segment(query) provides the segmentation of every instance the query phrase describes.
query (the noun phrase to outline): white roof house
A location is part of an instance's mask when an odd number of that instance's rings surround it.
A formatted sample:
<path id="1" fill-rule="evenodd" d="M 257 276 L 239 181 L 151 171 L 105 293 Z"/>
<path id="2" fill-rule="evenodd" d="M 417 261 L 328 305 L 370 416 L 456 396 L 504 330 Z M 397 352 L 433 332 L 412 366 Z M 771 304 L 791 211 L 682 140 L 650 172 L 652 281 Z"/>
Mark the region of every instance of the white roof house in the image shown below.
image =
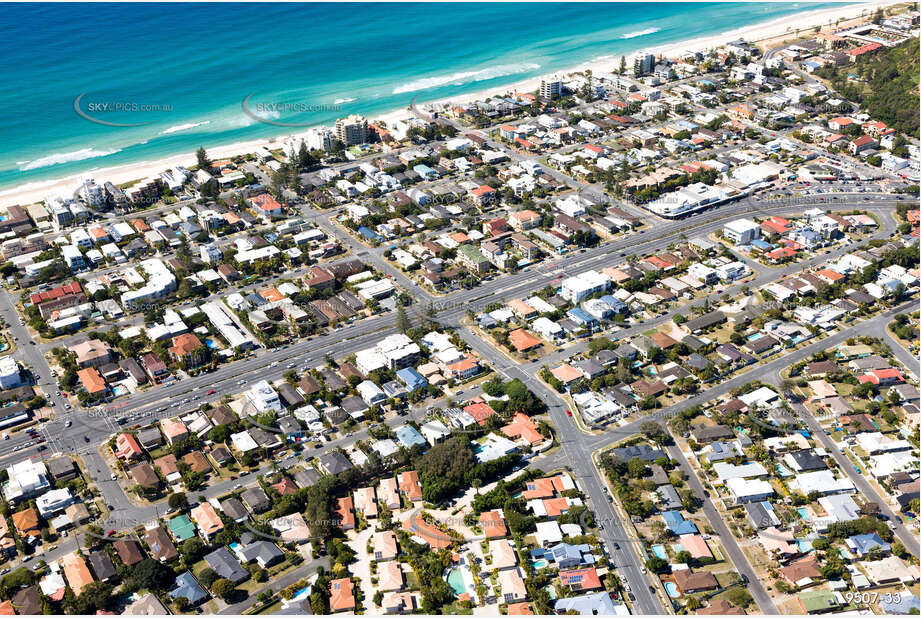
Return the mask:
<path id="1" fill-rule="evenodd" d="M 436 419 L 429 421 L 420 426 L 420 432 L 429 444 L 434 445 L 439 442 L 450 436 L 450 430 L 439 420 Z"/>
<path id="2" fill-rule="evenodd" d="M 548 521 L 544 522 L 537 522 L 536 527 L 535 538 L 539 546 L 546 547 L 561 542 L 563 538 L 562 530 L 556 521 Z"/>
<path id="3" fill-rule="evenodd" d="M 907 450 L 911 448 L 911 444 L 907 440 L 901 439 L 893 439 L 879 432 L 857 433 L 856 440 L 859 446 L 865 451 L 870 454 Z"/>
<path id="4" fill-rule="evenodd" d="M 767 471 L 760 463 L 752 462 L 748 462 L 741 465 L 737 465 L 726 462 L 719 461 L 713 464 L 713 469 L 721 481 L 725 482 L 730 479 L 739 478 L 754 478 L 768 475 Z"/>
<path id="5" fill-rule="evenodd" d="M 557 323 L 543 316 L 536 319 L 531 325 L 531 329 L 536 333 L 545 339 L 551 340 L 560 335 L 563 331 L 562 327 Z"/>
<path id="6" fill-rule="evenodd" d="M 358 384 L 356 388 L 360 397 L 369 405 L 374 405 L 386 399 L 386 394 L 375 383 L 368 380 L 366 380 Z"/>
<path id="7" fill-rule="evenodd" d="M 822 495 L 841 493 L 847 493 L 855 491 L 855 486 L 849 479 L 845 478 L 839 479 L 835 477 L 833 472 L 829 470 L 820 470 L 809 472 L 796 475 L 795 479 L 791 482 L 791 486 L 795 486 L 799 491 L 808 496 L 811 492 L 817 492 Z"/>
<path id="8" fill-rule="evenodd" d="M 749 407 L 755 406 L 766 407 L 776 403 L 778 399 L 777 393 L 766 387 L 761 387 L 756 390 L 746 394 L 740 395 L 739 399 L 745 403 Z"/>
<path id="9" fill-rule="evenodd" d="M 726 481 L 725 485 L 737 503 L 761 501 L 775 494 L 774 490 L 770 483 L 764 480 L 757 479 L 732 478 Z"/>
<path id="10" fill-rule="evenodd" d="M 849 494 L 835 494 L 819 498 L 818 502 L 828 515 L 824 517 L 814 519 L 812 523 L 818 532 L 826 530 L 829 524 L 839 522 L 856 520 L 860 515 L 860 511 L 859 507 Z"/>
<path id="11" fill-rule="evenodd" d="M 230 436 L 233 447 L 240 452 L 245 453 L 257 449 L 258 445 L 253 437 L 246 431 L 241 431 L 243 432 L 235 433 Z"/>
<path id="12" fill-rule="evenodd" d="M 898 471 L 909 472 L 914 472 L 919 470 L 918 458 L 912 455 L 911 451 L 901 451 L 899 452 L 890 452 L 872 456 L 869 461 L 870 465 L 870 473 L 876 478 L 885 478 Z"/>

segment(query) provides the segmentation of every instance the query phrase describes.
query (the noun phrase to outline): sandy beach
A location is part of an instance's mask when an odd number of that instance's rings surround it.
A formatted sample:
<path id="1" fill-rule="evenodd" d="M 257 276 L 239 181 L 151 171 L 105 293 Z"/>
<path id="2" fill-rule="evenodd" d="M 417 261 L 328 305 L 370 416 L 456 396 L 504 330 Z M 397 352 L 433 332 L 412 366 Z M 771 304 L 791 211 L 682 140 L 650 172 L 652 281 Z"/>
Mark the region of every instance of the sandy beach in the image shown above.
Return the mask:
<path id="1" fill-rule="evenodd" d="M 839 30 L 846 21 L 870 14 L 879 7 L 905 3 L 895 0 L 880 1 L 823 9 L 797 14 L 794 23 L 787 17 L 760 24 L 740 28 L 709 37 L 693 39 L 656 47 L 638 48 L 635 53 L 650 53 L 674 58 L 688 51 L 707 51 L 739 38 L 767 47 L 778 45 L 799 35 L 804 35 L 817 27 Z M 194 165 L 195 152 L 188 152 L 153 161 L 145 161 L 113 167 L 102 167 L 56 179 L 31 183 L 0 191 L 0 207 L 31 204 L 42 200 L 49 196 L 72 194 L 83 177 L 92 176 L 99 182 L 109 181 L 120 184 L 149 177 L 177 165 Z M 212 159 L 226 158 L 251 152 L 260 146 L 276 147 L 294 133 L 287 133 L 273 138 L 248 141 L 221 146 L 204 145 Z M 490 95 L 516 92 L 531 92 L 537 89 L 540 78 L 531 78 L 500 88 L 494 88 L 433 102 L 438 105 L 450 102 L 457 104 L 480 100 Z M 609 56 L 557 72 L 563 75 L 588 70 L 595 72 L 611 72 L 619 63 L 619 57 Z M 410 116 L 406 108 L 376 115 L 375 119 L 386 123 Z M 628 63 L 633 58 L 627 55 Z"/>

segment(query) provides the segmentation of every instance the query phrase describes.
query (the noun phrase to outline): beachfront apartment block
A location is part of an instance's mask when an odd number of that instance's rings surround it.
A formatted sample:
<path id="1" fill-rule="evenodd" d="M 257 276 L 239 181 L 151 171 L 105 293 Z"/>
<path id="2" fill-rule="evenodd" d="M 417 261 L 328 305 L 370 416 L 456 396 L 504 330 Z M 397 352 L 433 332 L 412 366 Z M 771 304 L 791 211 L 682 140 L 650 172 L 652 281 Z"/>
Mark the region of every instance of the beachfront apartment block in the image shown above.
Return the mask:
<path id="1" fill-rule="evenodd" d="M 368 122 L 363 116 L 353 114 L 345 118 L 341 118 L 336 121 L 335 128 L 336 139 L 346 146 L 362 144 L 367 143 Z"/>
<path id="2" fill-rule="evenodd" d="M 655 56 L 651 54 L 638 54 L 634 60 L 634 73 L 636 76 L 640 76 L 652 73 L 655 67 Z"/>
<path id="3" fill-rule="evenodd" d="M 541 98 L 546 100 L 558 98 L 562 97 L 563 85 L 562 79 L 557 75 L 542 78 L 540 82 L 539 93 Z"/>

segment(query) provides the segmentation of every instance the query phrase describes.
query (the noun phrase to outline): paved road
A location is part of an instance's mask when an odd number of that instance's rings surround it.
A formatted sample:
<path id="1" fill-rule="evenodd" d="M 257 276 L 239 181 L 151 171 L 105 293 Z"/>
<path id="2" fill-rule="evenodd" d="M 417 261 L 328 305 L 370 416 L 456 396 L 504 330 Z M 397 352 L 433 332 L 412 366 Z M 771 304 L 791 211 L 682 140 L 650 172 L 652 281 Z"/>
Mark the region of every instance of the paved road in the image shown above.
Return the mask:
<path id="1" fill-rule="evenodd" d="M 651 580 L 646 574 L 639 548 L 633 543 L 621 543 L 627 536 L 624 524 L 615 512 L 603 488 L 603 484 L 591 460 L 591 450 L 584 447 L 585 435 L 565 413 L 565 408 L 556 393 L 528 372 L 507 360 L 500 360 L 498 369 L 508 377 L 521 379 L 531 391 L 547 403 L 549 415 L 561 446 L 561 451 L 577 482 L 587 497 L 587 502 L 598 521 L 603 523 L 604 529 L 599 531 L 618 574 L 622 580 L 628 583 L 636 599 L 633 605 L 635 614 L 662 614 L 662 607 L 654 593 L 650 591 Z M 496 357 L 492 348 L 465 328 L 460 334 L 467 344 L 481 355 L 491 354 Z"/>
<path id="2" fill-rule="evenodd" d="M 243 389 L 237 382 L 279 378 L 291 362 L 300 368 L 317 365 L 329 352 L 338 358 L 374 344 L 380 337 L 394 330 L 393 314 L 363 320 L 343 330 L 328 333 L 278 349 L 263 352 L 201 376 L 186 379 L 127 397 L 114 404 L 124 408 L 98 419 L 84 410 L 63 416 L 44 427 L 54 450 L 81 452 L 107 503 L 114 507 L 113 519 L 126 512 L 142 521 L 160 516 L 160 506 L 134 508 L 117 482 L 108 480 L 109 469 L 94 448 L 120 429 L 111 416 L 144 413 L 157 417 L 169 416 L 219 398 L 223 394 Z M 381 258 L 381 249 L 356 248 L 356 253 L 396 279 L 421 304 L 433 301 L 440 321 L 453 326 L 467 310 L 478 311 L 493 302 L 522 297 L 569 274 L 620 262 L 625 255 L 663 250 L 682 236 L 703 236 L 722 227 L 725 221 L 744 215 L 791 213 L 805 208 L 804 204 L 778 203 L 756 198 L 729 204 L 686 221 L 661 221 L 651 230 L 625 237 L 589 250 L 560 257 L 518 273 L 498 277 L 471 290 L 461 290 L 442 297 L 434 297 Z M 635 609 L 641 613 L 661 613 L 661 604 L 649 588 L 650 579 L 643 573 L 642 558 L 632 543 L 616 551 L 614 543 L 628 537 L 607 498 L 601 481 L 587 454 L 638 429 L 639 421 L 598 436 L 585 434 L 568 418 L 556 394 L 534 378 L 534 366 L 518 366 L 505 359 L 463 327 L 457 332 L 486 359 L 498 358 L 494 367 L 506 376 L 520 378 L 549 404 L 549 412 L 562 446 L 559 456 L 569 463 L 599 521 L 608 522 L 602 534 L 618 572 L 636 596 Z M 856 206 L 884 215 L 880 236 L 885 236 L 895 224 L 889 213 L 896 198 L 883 194 Z M 748 262 L 757 273 L 752 288 L 802 269 L 803 263 L 773 270 Z M 26 345 L 18 352 L 36 371 L 41 379 L 51 383 L 50 374 L 37 346 Z M 718 385 L 678 406 L 711 399 L 753 378 L 749 374 Z M 29 340 L 8 297 L 0 309 L 15 334 L 19 328 L 21 342 Z M 723 542 L 738 571 L 747 574 L 750 568 L 730 536 Z M 35 452 L 32 448 L 13 453 L 12 449 L 26 440 L 19 438 L 0 445 L 0 458 L 15 454 L 21 457 Z M 232 480 L 210 486 L 201 493 L 210 498 L 232 490 Z M 354 247 L 357 243 L 336 227 L 321 221 L 324 230 Z M 669 320 L 674 311 L 626 330 L 625 335 Z M 761 594 L 763 588 L 752 592 L 765 613 L 774 608 Z M 710 504 L 704 511 L 718 532 L 722 523 Z M 788 364 L 805 353 L 801 350 L 767 364 Z M 351 439 L 326 445 L 326 449 L 351 443 L 364 435 L 364 430 Z M 843 202 L 823 204 L 827 208 L 842 209 L 848 206 Z M 293 458 L 281 463 L 284 468 L 298 461 Z M 211 397 L 204 394 L 209 388 L 219 391 Z M 74 420 L 72 428 L 64 427 L 65 420 Z M 828 339 L 820 343 L 823 348 L 831 345 Z M 183 397 L 191 400 L 174 407 Z M 737 292 L 741 284 L 733 287 L 731 293 Z M 831 258 L 828 254 L 813 261 Z M 682 456 L 676 458 L 686 467 Z"/>
<path id="3" fill-rule="evenodd" d="M 915 356 L 900 344 L 887 329 L 888 324 L 884 324 L 880 323 L 875 325 L 872 335 L 886 342 L 893 353 L 902 365 L 906 367 L 911 374 L 917 379 L 921 376 L 921 365 L 919 365 L 919 358 Z M 908 311 L 915 311 L 919 308 L 916 306 Z"/>
<path id="4" fill-rule="evenodd" d="M 779 612 L 766 590 L 763 583 L 749 563 L 745 555 L 720 514 L 705 491 L 696 473 L 679 447 L 673 445 L 666 447 L 666 451 L 671 459 L 677 461 L 684 472 L 689 486 L 700 499 L 702 510 L 729 557 L 737 573 L 743 575 L 748 581 L 747 588 L 763 614 L 776 616 Z"/>
<path id="5" fill-rule="evenodd" d="M 321 566 L 328 570 L 330 566 L 328 557 L 324 557 L 304 562 L 292 571 L 264 586 L 244 600 L 226 607 L 217 613 L 224 615 L 237 615 L 241 614 L 254 604 L 257 597 L 263 590 L 270 590 L 276 593 L 281 590 L 311 575 Z M 365 607 L 370 603 L 371 599 L 365 599 Z"/>
<path id="6" fill-rule="evenodd" d="M 811 414 L 806 407 L 798 403 L 790 404 L 797 414 L 803 418 L 812 435 L 820 441 L 827 452 L 831 454 L 840 468 L 848 477 L 869 502 L 873 502 L 879 505 L 881 513 L 887 516 L 894 526 L 893 530 L 896 536 L 914 556 L 919 556 L 919 541 L 909 531 L 889 506 L 887 497 L 883 496 L 870 484 L 865 476 L 854 469 L 854 465 L 851 461 L 840 449 Z"/>
<path id="7" fill-rule="evenodd" d="M 121 417 L 123 410 L 162 417 L 195 407 L 210 398 L 204 392 L 213 388 L 219 392 L 209 399 L 218 399 L 222 394 L 242 389 L 237 383 L 241 378 L 250 381 L 279 378 L 289 363 L 311 365 L 321 361 L 327 352 L 341 357 L 370 346 L 394 328 L 395 316 L 388 314 L 362 320 L 345 329 L 328 333 L 295 343 L 284 349 L 269 350 L 237 362 L 222 366 L 212 373 L 186 379 L 119 399 L 110 406 L 119 408 L 110 414 Z M 687 222 L 666 221 L 647 236 L 626 237 L 581 253 L 573 253 L 530 270 L 499 277 L 470 290 L 461 290 L 434 300 L 440 321 L 453 326 L 468 309 L 478 310 L 493 302 L 522 297 L 558 279 L 561 275 L 617 263 L 621 254 L 637 254 L 665 249 L 678 239 L 678 235 L 689 231 L 685 224 L 697 226 L 691 234 L 703 235 L 720 228 L 724 222 L 745 212 L 749 214 L 790 212 L 791 205 L 770 205 L 757 210 L 754 203 L 741 202 L 724 207 L 717 213 L 701 215 Z M 94 429 L 87 444 L 96 444 L 117 430 L 109 421 L 90 418 L 84 410 L 73 415 L 74 422 Z M 890 214 L 891 200 L 880 200 L 859 205 L 881 215 L 883 229 L 877 234 L 884 237 L 895 225 Z M 751 286 L 759 285 L 797 271 L 803 265 L 791 265 L 778 269 L 759 268 L 760 272 Z M 85 439 L 74 430 L 64 431 L 63 399 L 59 399 L 58 408 L 60 421 L 47 428 L 50 436 L 67 435 L 78 440 Z M 36 350 L 25 350 L 32 355 L 27 360 L 47 375 L 43 377 L 51 384 L 48 368 Z M 24 436 L 18 440 L 0 443 L 0 458 L 12 453 L 15 447 L 28 441 Z M 8 297 L 6 307 L 0 306 L 12 327 L 19 326 Z M 645 329 L 669 319 L 670 314 L 646 322 Z M 196 395 L 201 399 L 184 404 L 180 402 Z M 21 341 L 27 340 L 26 330 L 22 329 Z M 180 407 L 160 409 L 178 402 Z M 832 255 L 840 254 L 844 249 L 837 249 Z M 427 293 L 420 287 L 413 292 Z M 819 256 L 814 261 L 831 257 Z"/>

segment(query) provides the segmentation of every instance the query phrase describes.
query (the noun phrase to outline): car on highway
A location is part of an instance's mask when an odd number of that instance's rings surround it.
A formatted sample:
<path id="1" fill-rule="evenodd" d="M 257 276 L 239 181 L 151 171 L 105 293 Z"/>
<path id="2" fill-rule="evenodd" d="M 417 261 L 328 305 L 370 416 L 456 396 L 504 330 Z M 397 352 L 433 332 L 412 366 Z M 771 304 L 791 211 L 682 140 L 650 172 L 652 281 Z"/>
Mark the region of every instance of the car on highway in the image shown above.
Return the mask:
<path id="1" fill-rule="evenodd" d="M 212 395 L 216 393 L 216 391 L 215 389 L 211 389 L 206 392 L 206 395 Z"/>
<path id="2" fill-rule="evenodd" d="M 566 412 L 567 416 L 573 417 L 571 410 L 567 409 Z"/>
<path id="3" fill-rule="evenodd" d="M 65 427 L 70 427 L 72 426 L 72 422 L 71 420 L 67 420 L 65 423 Z"/>
<path id="4" fill-rule="evenodd" d="M 118 478 L 116 474 L 112 473 L 110 475 L 110 480 L 115 481 L 117 481 Z"/>

